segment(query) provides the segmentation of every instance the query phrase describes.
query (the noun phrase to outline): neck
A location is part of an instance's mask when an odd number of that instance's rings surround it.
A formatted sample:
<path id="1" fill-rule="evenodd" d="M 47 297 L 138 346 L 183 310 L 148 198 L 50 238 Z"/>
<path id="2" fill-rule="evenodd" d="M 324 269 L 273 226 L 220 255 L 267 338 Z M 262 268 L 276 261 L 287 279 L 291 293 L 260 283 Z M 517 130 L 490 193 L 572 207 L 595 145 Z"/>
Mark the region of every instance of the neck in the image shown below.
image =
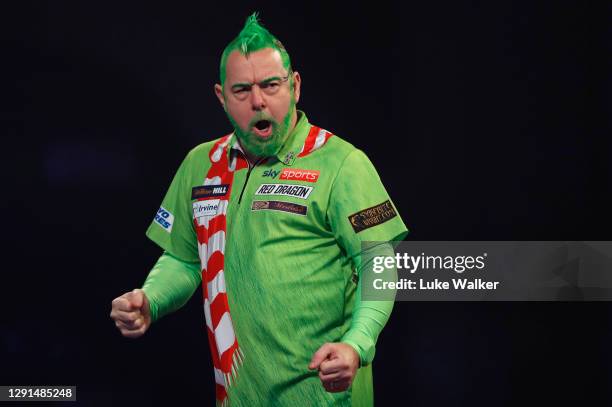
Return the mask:
<path id="1" fill-rule="evenodd" d="M 238 141 L 240 144 L 246 158 L 248 162 L 250 168 L 252 168 L 261 158 L 262 157 L 255 156 L 248 152 L 241 143 L 239 139 Z"/>
<path id="2" fill-rule="evenodd" d="M 296 125 L 298 116 L 297 113 L 297 109 L 294 105 L 293 110 L 293 111 L 291 115 L 289 126 L 289 133 L 290 135 L 293 131 Z"/>

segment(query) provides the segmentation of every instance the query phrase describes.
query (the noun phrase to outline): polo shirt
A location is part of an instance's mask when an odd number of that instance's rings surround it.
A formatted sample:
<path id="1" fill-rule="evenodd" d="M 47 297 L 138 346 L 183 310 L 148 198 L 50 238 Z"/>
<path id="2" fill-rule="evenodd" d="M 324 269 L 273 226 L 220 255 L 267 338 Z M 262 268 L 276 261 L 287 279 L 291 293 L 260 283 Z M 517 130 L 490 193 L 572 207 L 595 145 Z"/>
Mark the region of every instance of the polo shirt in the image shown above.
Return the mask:
<path id="1" fill-rule="evenodd" d="M 325 391 L 316 372 L 307 368 L 315 351 L 325 342 L 340 342 L 350 326 L 358 279 L 356 265 L 363 241 L 382 241 L 401 240 L 408 231 L 372 164 L 364 153 L 339 137 L 308 122 L 306 115 L 299 111 L 297 124 L 278 153 L 253 165 L 235 166 L 231 187 L 204 180 L 211 167 L 211 158 L 219 144 L 219 140 L 203 143 L 191 150 L 180 166 L 154 219 L 147 231 L 147 236 L 172 255 L 187 262 L 199 262 L 202 255 L 196 232 L 197 226 L 224 210 L 226 224 L 224 248 L 224 292 L 227 296 L 235 337 L 240 346 L 242 363 L 229 379 L 215 375 L 216 385 L 223 387 L 231 406 L 247 406 L 356 405 L 371 386 L 370 369 L 361 368 L 352 387 L 347 392 L 331 393 Z M 230 163 L 244 156 L 235 136 L 231 135 L 224 139 L 228 146 L 223 151 Z M 227 193 L 226 208 L 221 198 Z"/>

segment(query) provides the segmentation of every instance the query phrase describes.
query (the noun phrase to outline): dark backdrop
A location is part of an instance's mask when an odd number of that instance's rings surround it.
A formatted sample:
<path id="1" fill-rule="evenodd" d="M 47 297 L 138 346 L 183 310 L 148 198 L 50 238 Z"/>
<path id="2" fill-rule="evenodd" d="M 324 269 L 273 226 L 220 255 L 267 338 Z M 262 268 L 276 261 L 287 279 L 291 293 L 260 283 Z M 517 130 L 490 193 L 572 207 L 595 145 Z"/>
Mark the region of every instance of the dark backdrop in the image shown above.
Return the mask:
<path id="1" fill-rule="evenodd" d="M 199 291 L 183 310 L 162 320 L 138 341 L 122 339 L 108 316 L 111 299 L 141 284 L 161 250 L 143 236 L 184 154 L 194 145 L 227 133 L 231 129 L 213 94 L 220 53 L 253 10 L 260 10 L 264 24 L 283 41 L 303 79 L 301 106 L 311 121 L 338 134 L 368 153 L 411 231 L 410 240 L 610 240 L 610 64 L 610 9 L 604 2 L 570 1 L 448 1 L 394 4 L 317 2 L 265 4 L 226 2 L 212 6 L 200 1 L 161 4 L 122 2 L 40 2 L 3 5 L 0 13 L 2 98 L 2 261 L 0 339 L 0 384 L 76 384 L 81 405 L 210 405 L 213 399 L 213 382 Z M 397 303 L 392 318 L 380 338 L 375 367 L 377 405 L 446 406 L 522 405 L 527 403 L 609 405 L 612 312 L 608 303 Z"/>

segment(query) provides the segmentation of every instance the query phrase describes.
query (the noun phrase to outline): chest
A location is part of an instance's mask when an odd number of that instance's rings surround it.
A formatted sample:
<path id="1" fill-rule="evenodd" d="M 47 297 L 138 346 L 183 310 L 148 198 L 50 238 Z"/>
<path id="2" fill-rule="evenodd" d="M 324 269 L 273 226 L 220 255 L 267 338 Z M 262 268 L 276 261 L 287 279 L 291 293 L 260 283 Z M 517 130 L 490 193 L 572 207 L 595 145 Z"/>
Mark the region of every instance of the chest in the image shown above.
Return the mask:
<path id="1" fill-rule="evenodd" d="M 331 181 L 329 176 L 317 163 L 306 163 L 289 167 L 277 162 L 269 164 L 266 163 L 236 171 L 233 179 L 227 211 L 227 219 L 228 229 L 236 225 L 243 233 L 247 231 L 275 233 L 283 233 L 287 236 L 306 236 L 312 233 L 325 233 L 328 229 L 326 217 Z"/>

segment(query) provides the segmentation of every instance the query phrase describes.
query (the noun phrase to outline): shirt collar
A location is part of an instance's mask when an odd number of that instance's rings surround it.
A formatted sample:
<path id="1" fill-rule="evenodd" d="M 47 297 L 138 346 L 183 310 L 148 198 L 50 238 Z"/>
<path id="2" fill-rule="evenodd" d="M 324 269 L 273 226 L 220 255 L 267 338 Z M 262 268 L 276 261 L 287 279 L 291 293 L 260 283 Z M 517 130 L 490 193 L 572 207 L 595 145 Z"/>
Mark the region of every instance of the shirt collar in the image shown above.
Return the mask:
<path id="1" fill-rule="evenodd" d="M 311 127 L 306 115 L 303 111 L 297 110 L 297 119 L 296 124 L 284 144 L 275 156 L 278 160 L 285 165 L 292 166 L 297 156 L 301 151 Z M 243 150 L 240 145 L 237 138 L 233 132 L 232 137 L 230 150 L 237 150 L 244 154 Z"/>

